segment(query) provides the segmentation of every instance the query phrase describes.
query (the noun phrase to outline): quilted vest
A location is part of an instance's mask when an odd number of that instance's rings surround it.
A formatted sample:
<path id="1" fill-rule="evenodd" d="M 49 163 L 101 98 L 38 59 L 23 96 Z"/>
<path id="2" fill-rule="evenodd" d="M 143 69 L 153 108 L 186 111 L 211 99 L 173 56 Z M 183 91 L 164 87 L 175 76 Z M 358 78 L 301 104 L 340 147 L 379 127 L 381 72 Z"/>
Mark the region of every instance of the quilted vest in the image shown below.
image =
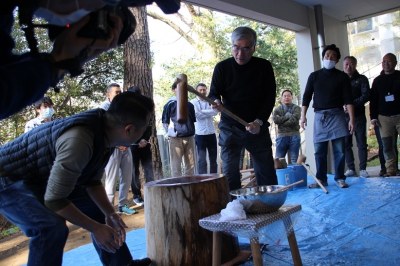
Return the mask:
<path id="1" fill-rule="evenodd" d="M 86 126 L 94 133 L 93 148 L 93 155 L 89 162 L 82 172 L 81 176 L 78 178 L 77 185 L 83 185 L 88 182 L 95 176 L 104 170 L 112 151 L 113 150 L 105 146 L 104 117 L 105 111 L 101 109 L 94 109 L 74 115 L 68 118 L 55 120 L 44 124 L 31 130 L 12 141 L 0 147 L 0 176 L 5 176 L 15 180 L 43 181 L 48 179 L 54 161 L 56 156 L 55 147 L 57 139 L 68 129 L 74 126 Z"/>

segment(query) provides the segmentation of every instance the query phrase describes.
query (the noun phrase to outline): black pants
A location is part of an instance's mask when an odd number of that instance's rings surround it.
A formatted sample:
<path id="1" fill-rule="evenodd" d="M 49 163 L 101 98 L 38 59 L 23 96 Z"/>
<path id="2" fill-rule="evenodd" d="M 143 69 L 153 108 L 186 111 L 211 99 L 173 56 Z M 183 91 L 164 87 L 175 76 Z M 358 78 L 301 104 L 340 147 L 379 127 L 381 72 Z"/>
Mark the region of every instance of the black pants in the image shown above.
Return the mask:
<path id="1" fill-rule="evenodd" d="M 131 189 L 134 197 L 142 196 L 141 195 L 140 172 L 139 167 L 141 162 L 144 173 L 145 181 L 149 182 L 154 180 L 154 175 L 152 161 L 152 155 L 149 143 L 145 148 L 133 147 L 131 148 L 133 159 L 134 171 L 131 184 Z"/>

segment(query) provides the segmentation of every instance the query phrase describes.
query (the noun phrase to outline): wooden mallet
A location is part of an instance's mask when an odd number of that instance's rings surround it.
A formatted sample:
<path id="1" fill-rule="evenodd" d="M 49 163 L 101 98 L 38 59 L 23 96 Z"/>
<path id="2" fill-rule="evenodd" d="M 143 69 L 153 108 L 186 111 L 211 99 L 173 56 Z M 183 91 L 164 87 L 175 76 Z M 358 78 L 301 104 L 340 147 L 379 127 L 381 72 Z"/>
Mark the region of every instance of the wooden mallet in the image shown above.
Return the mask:
<path id="1" fill-rule="evenodd" d="M 184 74 L 179 74 L 176 81 L 177 83 L 176 93 L 177 101 L 177 118 L 179 123 L 185 123 L 187 118 L 188 112 L 187 106 L 188 96 L 188 91 L 194 94 L 200 98 L 206 101 L 211 105 L 215 105 L 214 101 L 198 92 L 198 91 L 191 86 L 187 84 L 187 76 Z M 248 126 L 248 123 L 227 109 L 223 106 L 219 109 L 228 116 L 238 122 L 244 126 Z"/>
<path id="2" fill-rule="evenodd" d="M 302 154 L 300 154 L 298 158 L 297 163 L 302 165 L 306 170 L 314 179 L 316 182 L 327 195 L 329 192 L 312 171 L 309 166 L 305 164 L 306 158 L 307 157 Z"/>
<path id="3" fill-rule="evenodd" d="M 188 92 L 187 75 L 183 74 L 179 74 L 176 81 L 177 83 L 176 93 L 177 103 L 177 122 L 182 124 L 186 123 L 188 115 Z"/>

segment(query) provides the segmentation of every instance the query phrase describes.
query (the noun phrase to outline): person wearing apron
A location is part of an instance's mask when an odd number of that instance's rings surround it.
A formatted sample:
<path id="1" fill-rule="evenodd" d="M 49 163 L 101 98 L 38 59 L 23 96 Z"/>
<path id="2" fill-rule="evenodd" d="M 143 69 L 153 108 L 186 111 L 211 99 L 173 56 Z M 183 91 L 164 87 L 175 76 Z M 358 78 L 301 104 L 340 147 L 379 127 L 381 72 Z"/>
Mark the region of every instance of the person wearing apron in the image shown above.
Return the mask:
<path id="1" fill-rule="evenodd" d="M 328 185 L 327 180 L 327 158 L 329 141 L 331 141 L 334 159 L 334 168 L 335 172 L 334 179 L 337 185 L 341 188 L 347 188 L 348 184 L 345 182 L 346 176 L 344 175 L 345 163 L 345 137 L 353 133 L 354 123 L 354 108 L 352 104 L 351 81 L 345 73 L 335 68 L 340 58 L 340 50 L 334 43 L 325 47 L 322 53 L 323 61 L 323 68 L 310 74 L 306 86 L 303 96 L 302 111 L 300 122 L 301 127 L 305 129 L 307 124 L 306 113 L 312 99 L 315 113 L 313 129 L 314 131 L 313 139 L 314 143 L 316 168 L 317 168 L 316 176 L 324 186 Z M 349 115 L 349 121 L 347 124 L 345 113 L 343 107 L 345 104 Z M 317 183 L 309 184 L 309 188 L 319 188 Z"/>

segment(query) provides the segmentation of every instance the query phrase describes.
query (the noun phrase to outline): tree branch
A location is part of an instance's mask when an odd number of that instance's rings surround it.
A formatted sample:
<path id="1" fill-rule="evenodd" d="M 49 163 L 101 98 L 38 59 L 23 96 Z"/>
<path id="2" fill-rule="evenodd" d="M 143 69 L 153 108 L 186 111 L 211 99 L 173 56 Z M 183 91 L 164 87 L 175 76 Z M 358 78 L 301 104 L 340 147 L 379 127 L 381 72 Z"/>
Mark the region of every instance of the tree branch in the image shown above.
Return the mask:
<path id="1" fill-rule="evenodd" d="M 187 41 L 188 41 L 188 43 L 195 47 L 196 43 L 195 40 L 179 27 L 177 24 L 170 20 L 154 12 L 148 10 L 147 13 L 148 15 L 154 19 L 158 20 L 166 24 L 172 28 L 173 29 Z"/>

